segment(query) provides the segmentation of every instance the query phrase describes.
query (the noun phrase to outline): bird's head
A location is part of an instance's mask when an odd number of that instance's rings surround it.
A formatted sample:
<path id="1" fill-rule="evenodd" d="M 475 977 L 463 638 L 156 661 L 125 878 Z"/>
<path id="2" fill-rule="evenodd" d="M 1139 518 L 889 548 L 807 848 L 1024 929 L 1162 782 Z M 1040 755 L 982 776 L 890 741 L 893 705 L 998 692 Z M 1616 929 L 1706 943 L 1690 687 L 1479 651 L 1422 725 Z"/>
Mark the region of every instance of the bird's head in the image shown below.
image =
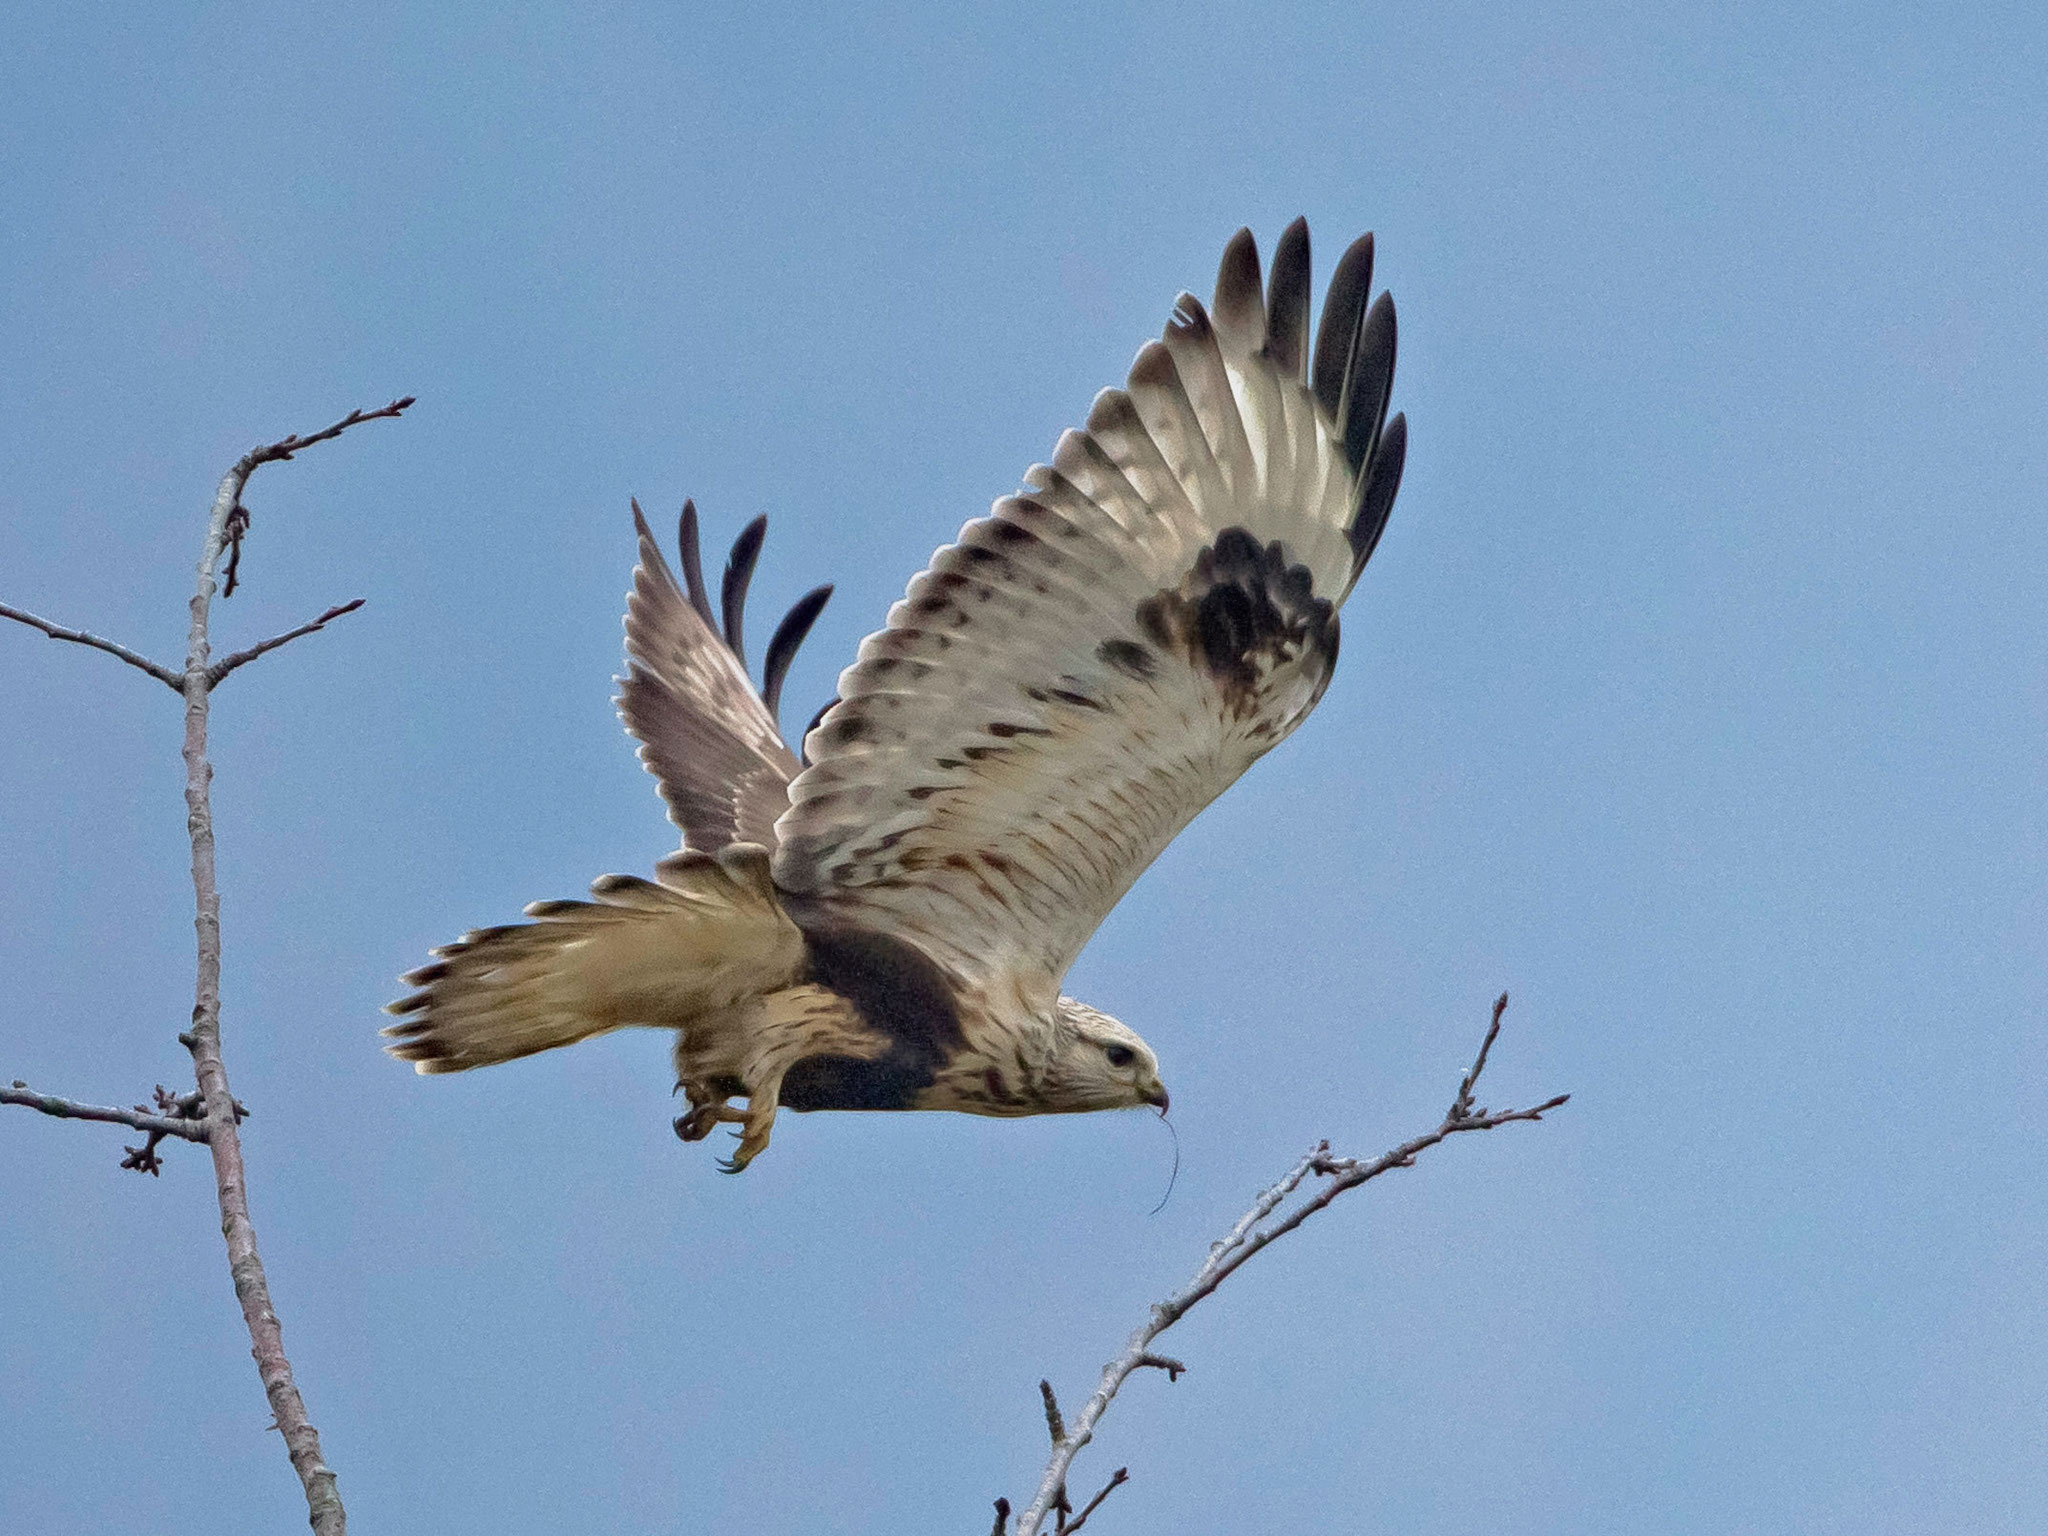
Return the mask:
<path id="1" fill-rule="evenodd" d="M 1114 1017 L 1062 995 L 1054 1013 L 1055 1049 L 1044 1075 L 1043 1090 L 1053 1112 L 1077 1112 L 1151 1105 L 1165 1112 L 1170 1098 L 1159 1076 L 1157 1056 L 1137 1034 Z"/>

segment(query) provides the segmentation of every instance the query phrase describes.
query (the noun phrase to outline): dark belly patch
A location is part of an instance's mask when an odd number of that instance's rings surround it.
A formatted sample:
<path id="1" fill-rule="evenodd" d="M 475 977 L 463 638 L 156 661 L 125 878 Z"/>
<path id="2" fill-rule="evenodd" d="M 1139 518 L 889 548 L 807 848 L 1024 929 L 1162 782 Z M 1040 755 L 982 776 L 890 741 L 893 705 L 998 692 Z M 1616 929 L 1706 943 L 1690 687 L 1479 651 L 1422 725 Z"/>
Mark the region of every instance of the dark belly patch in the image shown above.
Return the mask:
<path id="1" fill-rule="evenodd" d="M 839 1055 L 817 1055 L 795 1062 L 784 1078 L 779 1103 L 795 1111 L 835 1109 L 898 1110 L 912 1108 L 918 1095 L 935 1081 L 939 1071 L 965 1044 L 957 1003 L 942 972 L 920 949 L 887 935 L 859 929 L 807 925 L 797 916 L 806 940 L 812 981 L 844 998 L 861 1015 L 862 1022 L 888 1039 L 888 1047 L 872 1061 Z"/>

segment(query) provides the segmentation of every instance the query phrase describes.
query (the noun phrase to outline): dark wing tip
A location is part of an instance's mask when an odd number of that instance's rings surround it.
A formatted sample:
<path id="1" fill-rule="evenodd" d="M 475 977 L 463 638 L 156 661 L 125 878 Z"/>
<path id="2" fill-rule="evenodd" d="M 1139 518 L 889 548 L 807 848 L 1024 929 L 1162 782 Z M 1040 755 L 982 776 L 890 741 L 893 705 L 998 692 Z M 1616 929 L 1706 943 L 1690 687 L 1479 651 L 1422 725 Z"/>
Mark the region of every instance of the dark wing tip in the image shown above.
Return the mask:
<path id="1" fill-rule="evenodd" d="M 1226 245 L 1219 266 L 1211 309 L 1215 325 L 1233 344 L 1251 350 L 1264 343 L 1266 325 L 1262 286 L 1263 278 L 1256 241 L 1249 228 L 1240 228 Z"/>
<path id="2" fill-rule="evenodd" d="M 1372 305 L 1364 321 L 1343 386 L 1344 418 L 1340 424 L 1347 460 L 1354 471 L 1361 471 L 1372 456 L 1383 425 L 1391 391 L 1396 356 L 1397 326 L 1395 307 L 1390 293 L 1383 292 Z"/>
<path id="3" fill-rule="evenodd" d="M 1400 483 L 1405 463 L 1407 428 L 1404 414 L 1397 413 L 1386 425 L 1376 445 L 1359 494 L 1359 508 L 1348 534 L 1354 554 L 1353 580 L 1373 553 L 1388 520 Z"/>
<path id="4" fill-rule="evenodd" d="M 832 584 L 824 584 L 801 597 L 781 622 L 770 641 L 764 663 L 763 699 L 771 718 L 779 718 L 779 701 L 786 675 L 800 646 L 833 593 Z"/>
<path id="5" fill-rule="evenodd" d="M 764 541 L 767 519 L 763 514 L 757 517 L 743 528 L 733 544 L 722 579 L 721 596 L 725 638 L 734 655 L 744 664 L 743 633 L 743 613 L 746 595 Z"/>
<path id="6" fill-rule="evenodd" d="M 1349 374 L 1372 276 L 1374 242 L 1370 231 L 1353 242 L 1343 254 L 1332 277 L 1317 334 L 1313 365 L 1313 391 L 1326 414 L 1341 426 L 1344 385 Z"/>
<path id="7" fill-rule="evenodd" d="M 679 518 L 679 550 L 690 602 L 709 629 L 716 633 L 717 622 L 710 604 L 702 572 L 698 517 L 693 500 L 686 499 Z"/>
<path id="8" fill-rule="evenodd" d="M 1298 217 L 1287 226 L 1275 248 L 1266 297 L 1266 355 L 1283 375 L 1306 381 L 1311 272 L 1309 232 L 1305 218 Z"/>

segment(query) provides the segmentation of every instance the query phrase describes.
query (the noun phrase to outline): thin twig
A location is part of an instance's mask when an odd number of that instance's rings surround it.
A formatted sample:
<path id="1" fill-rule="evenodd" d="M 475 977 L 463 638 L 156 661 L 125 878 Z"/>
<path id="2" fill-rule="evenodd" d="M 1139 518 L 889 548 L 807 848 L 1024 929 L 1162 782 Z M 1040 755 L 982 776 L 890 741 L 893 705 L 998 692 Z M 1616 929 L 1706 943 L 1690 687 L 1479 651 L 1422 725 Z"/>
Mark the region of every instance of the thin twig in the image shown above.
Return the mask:
<path id="1" fill-rule="evenodd" d="M 19 1079 L 10 1087 L 0 1087 L 0 1104 L 20 1105 L 53 1117 L 118 1124 L 162 1137 L 176 1137 L 197 1143 L 207 1142 L 208 1134 L 204 1120 L 149 1112 L 139 1106 L 133 1109 L 86 1104 L 33 1090 Z"/>
<path id="2" fill-rule="evenodd" d="M 289 461 L 301 449 L 337 437 L 349 428 L 366 421 L 398 417 L 415 402 L 415 397 L 406 396 L 374 410 L 352 410 L 347 416 L 324 429 L 305 436 L 294 434 L 251 451 L 237 465 L 240 475 L 232 501 L 220 522 L 219 531 L 228 554 L 220 595 L 227 599 L 238 589 L 243 540 L 251 525 L 251 511 L 241 502 L 240 493 L 251 471 L 265 463 Z"/>
<path id="3" fill-rule="evenodd" d="M 1452 1118 L 1462 1118 L 1470 1114 L 1473 1104 L 1473 1093 L 1478 1080 L 1484 1070 L 1493 1045 L 1499 1034 L 1502 1018 L 1509 1000 L 1507 992 L 1502 992 L 1493 1005 L 1489 1027 L 1473 1065 L 1463 1077 L 1451 1111 Z"/>
<path id="4" fill-rule="evenodd" d="M 17 1103 L 59 1118 L 77 1118 L 124 1124 L 147 1131 L 146 1141 L 141 1147 L 125 1146 L 120 1168 L 160 1177 L 163 1165 L 157 1150 L 164 1138 L 173 1136 L 205 1144 L 210 1139 L 201 1094 L 196 1091 L 179 1096 L 159 1084 L 154 1090 L 154 1113 L 148 1106 L 136 1104 L 131 1111 L 83 1104 L 30 1090 L 24 1081 L 16 1079 L 11 1090 L 0 1090 L 0 1103 Z M 248 1115 L 246 1109 L 238 1100 L 233 1107 L 237 1122 Z"/>
<path id="5" fill-rule="evenodd" d="M 229 674 L 251 661 L 294 640 L 324 628 L 329 622 L 363 607 L 366 600 L 359 598 L 330 608 L 316 618 L 289 631 L 262 641 L 241 651 L 233 653 L 208 667 L 208 687 L 216 687 Z"/>
<path id="6" fill-rule="evenodd" d="M 1094 1512 L 1115 1489 L 1129 1480 L 1128 1469 L 1120 1467 L 1071 1522 L 1062 1523 L 1060 1530 L 1068 1536 L 1080 1529 Z"/>
<path id="7" fill-rule="evenodd" d="M 1507 999 L 1504 994 L 1495 1004 L 1490 1026 L 1472 1068 L 1465 1074 L 1450 1110 L 1436 1128 L 1369 1160 L 1331 1156 L 1327 1141 L 1311 1149 L 1276 1183 L 1260 1195 L 1182 1289 L 1153 1307 L 1146 1323 L 1131 1335 L 1120 1355 L 1104 1367 L 1100 1384 L 1072 1425 L 1056 1441 L 1033 1500 L 1018 1519 L 1015 1536 L 1036 1536 L 1046 1515 L 1063 1501 L 1067 1474 L 1075 1456 L 1092 1438 L 1094 1429 L 1131 1373 L 1152 1364 L 1176 1378 L 1175 1363 L 1151 1352 L 1150 1344 L 1254 1255 L 1292 1231 L 1343 1193 L 1395 1169 L 1410 1167 L 1421 1153 L 1459 1133 L 1487 1130 L 1518 1121 L 1535 1121 L 1569 1101 L 1561 1094 L 1530 1108 L 1496 1112 L 1474 1107 L 1473 1094 L 1499 1030 Z M 1311 1175 L 1329 1182 L 1270 1227 L 1262 1227 Z M 1062 1526 L 1069 1533 L 1080 1521 Z"/>
<path id="8" fill-rule="evenodd" d="M 98 649 L 112 655 L 164 683 L 174 691 L 182 692 L 182 677 L 177 671 L 151 660 L 122 645 L 81 630 L 68 629 L 7 604 L 0 604 L 0 615 L 41 631 L 53 639 L 75 643 Z"/>
<path id="9" fill-rule="evenodd" d="M 264 463 L 289 461 L 299 450 L 336 437 L 355 425 L 377 419 L 396 418 L 416 402 L 416 397 L 409 395 L 395 400 L 383 407 L 367 410 L 357 409 L 328 427 L 305 436 L 295 434 L 253 450 L 246 458 L 250 471 Z M 246 483 L 247 472 L 242 477 Z"/>

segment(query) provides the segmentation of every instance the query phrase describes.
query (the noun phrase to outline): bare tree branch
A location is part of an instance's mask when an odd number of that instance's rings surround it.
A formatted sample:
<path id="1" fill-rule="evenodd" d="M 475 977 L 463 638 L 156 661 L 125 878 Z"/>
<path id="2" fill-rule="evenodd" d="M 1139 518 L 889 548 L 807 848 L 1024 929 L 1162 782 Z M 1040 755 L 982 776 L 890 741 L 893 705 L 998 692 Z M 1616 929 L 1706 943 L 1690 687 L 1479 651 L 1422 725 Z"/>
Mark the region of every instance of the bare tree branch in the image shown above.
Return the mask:
<path id="1" fill-rule="evenodd" d="M 209 634 L 210 605 L 216 590 L 215 571 L 235 529 L 246 529 L 248 515 L 240 500 L 251 474 L 263 464 L 290 460 L 298 449 L 335 437 L 360 421 L 397 416 L 413 402 L 408 396 L 376 411 L 356 411 L 329 427 L 305 437 L 295 435 L 249 451 L 230 468 L 218 487 L 198 567 L 184 675 L 186 793 L 196 911 L 197 969 L 191 1031 L 179 1037 L 193 1054 L 195 1075 L 206 1106 L 208 1135 L 231 1274 L 266 1394 L 308 1502 L 310 1523 L 317 1536 L 345 1536 L 346 1519 L 333 1471 L 324 1463 L 318 1433 L 310 1421 L 284 1348 L 250 1216 L 238 1128 L 221 1050 L 220 1003 L 221 932 L 210 799 L 211 768 L 207 748 L 212 673 Z"/>
<path id="2" fill-rule="evenodd" d="M 147 1133 L 144 1146 L 127 1148 L 123 1166 L 154 1174 L 162 1167 L 155 1148 L 168 1135 L 202 1143 L 210 1150 L 231 1275 L 266 1395 L 304 1490 L 315 1536 L 345 1536 L 346 1520 L 333 1472 L 324 1463 L 317 1431 L 310 1423 L 286 1354 L 251 1222 L 238 1126 L 245 1111 L 232 1095 L 221 1053 L 220 1016 L 221 930 L 210 798 L 212 768 L 207 752 L 211 689 L 237 668 L 362 606 L 361 599 L 336 606 L 309 623 L 212 663 L 208 625 L 218 566 L 232 545 L 225 590 L 234 590 L 242 537 L 250 521 L 241 497 L 252 473 L 264 464 L 291 460 L 299 450 L 333 438 L 363 421 L 397 417 L 415 401 L 409 395 L 376 410 L 356 410 L 317 433 L 290 436 L 248 451 L 227 471 L 217 489 L 197 570 L 185 667 L 175 672 L 111 641 L 63 627 L 3 604 L 0 613 L 56 638 L 101 649 L 163 681 L 184 698 L 187 825 L 191 841 L 197 960 L 192 1028 L 178 1037 L 192 1054 L 197 1091 L 180 1097 L 158 1088 L 156 1113 L 96 1107 L 32 1091 L 21 1081 L 0 1092 L 0 1103 L 20 1104 L 60 1118 L 92 1119 L 127 1125 Z"/>
<path id="3" fill-rule="evenodd" d="M 328 427 L 305 436 L 294 434 L 251 451 L 235 467 L 241 472 L 234 488 L 234 497 L 220 521 L 219 530 L 229 557 L 219 595 L 230 598 L 238 587 L 242 542 L 252 523 L 250 511 L 240 500 L 240 491 L 253 470 L 265 463 L 289 461 L 301 449 L 337 437 L 350 428 L 365 421 L 399 417 L 417 398 L 408 395 L 380 408 L 366 411 L 358 409 Z"/>
<path id="4" fill-rule="evenodd" d="M 168 1135 L 203 1143 L 211 1153 L 231 1276 L 265 1391 L 308 1502 L 310 1524 L 317 1536 L 346 1536 L 345 1511 L 293 1377 L 251 1223 L 238 1125 L 246 1111 L 232 1096 L 221 1053 L 220 1018 L 221 931 L 210 799 L 212 768 L 207 752 L 211 689 L 237 668 L 362 606 L 361 599 L 336 606 L 309 623 L 212 663 L 208 620 L 222 556 L 231 549 L 223 595 L 234 590 L 249 513 L 241 498 L 252 473 L 264 464 L 291 460 L 299 450 L 333 438 L 363 421 L 397 417 L 415 402 L 409 395 L 376 410 L 356 410 L 317 433 L 290 436 L 248 451 L 229 469 L 216 490 L 197 572 L 185 666 L 179 673 L 109 641 L 0 604 L 0 615 L 39 629 L 51 637 L 101 649 L 165 682 L 184 698 L 187 820 L 192 852 L 197 960 L 192 1028 L 178 1037 L 192 1054 L 197 1092 L 180 1097 L 157 1089 L 157 1114 L 97 1107 L 30 1091 L 22 1081 L 0 1092 L 0 1103 L 16 1103 L 59 1117 L 110 1121 L 146 1131 L 144 1146 L 127 1148 L 123 1167 L 155 1174 L 162 1168 L 155 1148 Z"/>
<path id="5" fill-rule="evenodd" d="M 1058 1529 L 1062 1536 L 1069 1536 L 1080 1529 L 1111 1492 L 1129 1480 L 1128 1469 L 1120 1467 L 1114 1472 L 1109 1480 L 1070 1522 L 1062 1521 Z"/>
<path id="6" fill-rule="evenodd" d="M 1535 1121 L 1569 1101 L 1561 1094 L 1530 1108 L 1496 1111 L 1475 1107 L 1473 1093 L 1488 1060 L 1508 999 L 1504 993 L 1494 1004 L 1490 1026 L 1473 1065 L 1464 1076 L 1452 1105 L 1438 1127 L 1370 1160 L 1331 1156 L 1328 1142 L 1319 1143 L 1258 1198 L 1225 1238 L 1213 1245 L 1206 1260 L 1185 1287 L 1152 1308 L 1148 1321 L 1130 1336 L 1123 1351 L 1104 1368 L 1100 1383 L 1072 1426 L 1054 1434 L 1053 1449 L 1034 1498 L 1017 1521 L 1016 1536 L 1037 1536 L 1046 1514 L 1064 1503 L 1066 1478 L 1075 1455 L 1091 1440 L 1096 1426 L 1129 1375 L 1146 1365 L 1168 1370 L 1170 1381 L 1187 1367 L 1152 1353 L 1150 1344 L 1250 1258 L 1330 1204 L 1339 1195 L 1395 1169 L 1410 1167 L 1421 1153 L 1459 1133 L 1492 1129 L 1516 1121 Z M 1271 1226 L 1262 1227 L 1311 1175 L 1330 1181 Z M 1052 1391 L 1043 1385 L 1051 1425 Z M 1080 1522 L 1066 1523 L 1062 1517 L 1060 1530 L 1071 1532 Z M 1090 1512 L 1108 1491 L 1089 1504 Z"/>
<path id="7" fill-rule="evenodd" d="M 206 1142 L 208 1134 L 202 1118 L 153 1113 L 138 1106 L 133 1109 L 91 1105 L 30 1089 L 24 1081 L 16 1079 L 10 1087 L 0 1087 L 0 1103 L 23 1106 L 53 1117 L 119 1124 L 161 1137 L 176 1137 L 198 1143 Z"/>
<path id="8" fill-rule="evenodd" d="M 366 600 L 358 598 L 332 607 L 316 618 L 289 631 L 262 641 L 241 651 L 235 652 L 210 666 L 207 675 L 208 688 L 216 687 L 226 676 L 247 663 L 294 640 L 324 628 L 329 622 L 363 607 Z"/>
<path id="9" fill-rule="evenodd" d="M 175 691 L 182 692 L 183 682 L 180 674 L 119 644 L 84 631 L 64 628 L 28 612 L 0 602 L 0 615 L 41 631 L 51 638 L 96 648 L 116 657 L 162 682 Z"/>
<path id="10" fill-rule="evenodd" d="M 245 484 L 249 471 L 263 464 L 290 460 L 302 449 L 337 437 L 353 426 L 372 420 L 396 418 L 415 403 L 417 397 L 408 395 L 394 400 L 385 406 L 368 410 L 356 409 L 328 427 L 304 436 L 296 434 L 253 450 L 243 461 L 249 468 L 243 472 L 241 479 Z"/>

